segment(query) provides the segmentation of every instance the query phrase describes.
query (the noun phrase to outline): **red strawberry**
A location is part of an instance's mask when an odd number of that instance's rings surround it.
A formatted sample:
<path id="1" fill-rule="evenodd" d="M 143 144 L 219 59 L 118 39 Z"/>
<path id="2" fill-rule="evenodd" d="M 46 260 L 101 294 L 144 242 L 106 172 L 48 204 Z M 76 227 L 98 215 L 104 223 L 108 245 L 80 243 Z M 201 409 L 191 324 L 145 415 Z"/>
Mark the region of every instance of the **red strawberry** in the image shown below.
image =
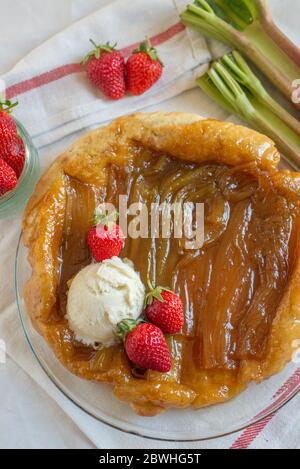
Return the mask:
<path id="1" fill-rule="evenodd" d="M 14 120 L 10 114 L 7 113 L 9 112 L 4 111 L 0 111 L 0 124 L 3 129 L 5 125 L 12 135 L 16 135 L 17 133 L 17 129 L 16 124 Z"/>
<path id="2" fill-rule="evenodd" d="M 126 88 L 124 75 L 125 69 L 124 58 L 122 54 L 109 44 L 97 45 L 94 41 L 90 40 L 90 42 L 94 45 L 95 50 L 88 54 L 84 60 L 87 64 L 87 74 L 90 81 L 95 85 L 107 96 L 112 99 L 117 100 L 124 97 Z"/>
<path id="3" fill-rule="evenodd" d="M 18 180 L 23 170 L 25 164 L 26 152 L 25 146 L 20 136 L 17 135 L 10 151 L 8 155 L 4 158 L 7 164 L 13 168 L 16 173 Z"/>
<path id="4" fill-rule="evenodd" d="M 135 50 L 126 62 L 126 72 L 127 88 L 130 93 L 134 95 L 139 95 L 143 93 L 153 86 L 154 83 L 160 79 L 163 70 L 163 66 L 157 54 L 156 49 L 152 47 L 149 40 L 140 45 L 139 49 Z"/>
<path id="5" fill-rule="evenodd" d="M 5 159 L 9 156 L 11 152 L 17 136 L 16 126 L 11 116 L 5 111 L 1 111 L 0 116 L 0 158 Z"/>
<path id="6" fill-rule="evenodd" d="M 0 196 L 4 195 L 7 192 L 15 188 L 17 183 L 17 179 L 16 175 L 14 171 L 4 160 L 0 159 Z"/>
<path id="7" fill-rule="evenodd" d="M 112 220 L 117 218 L 118 214 L 115 212 L 108 217 L 96 213 L 95 220 L 95 225 L 89 232 L 87 242 L 93 256 L 96 262 L 101 262 L 114 256 L 119 256 L 121 250 L 124 244 L 124 235 L 121 227 L 113 222 Z"/>
<path id="8" fill-rule="evenodd" d="M 153 324 L 147 323 L 138 324 L 133 320 L 130 319 L 124 320 L 118 325 L 119 334 L 123 339 L 125 343 L 125 348 L 129 359 L 136 365 L 141 368 L 162 372 L 169 372 L 171 368 L 171 356 L 164 336 L 161 330 Z"/>
<path id="9" fill-rule="evenodd" d="M 1 123 L 6 125 L 6 129 L 7 127 L 11 132 L 11 133 L 16 135 L 17 133 L 17 129 L 16 124 L 14 120 L 10 115 L 11 109 L 15 107 L 18 103 L 10 103 L 12 102 L 8 100 L 4 102 L 0 102 L 0 125 L 2 124 Z"/>
<path id="10" fill-rule="evenodd" d="M 149 320 L 161 328 L 163 332 L 170 334 L 175 334 L 180 332 L 183 326 L 184 322 L 183 304 L 179 296 L 167 288 L 161 287 L 153 288 L 149 280 L 148 282 L 150 291 L 145 298 L 145 314 Z"/>

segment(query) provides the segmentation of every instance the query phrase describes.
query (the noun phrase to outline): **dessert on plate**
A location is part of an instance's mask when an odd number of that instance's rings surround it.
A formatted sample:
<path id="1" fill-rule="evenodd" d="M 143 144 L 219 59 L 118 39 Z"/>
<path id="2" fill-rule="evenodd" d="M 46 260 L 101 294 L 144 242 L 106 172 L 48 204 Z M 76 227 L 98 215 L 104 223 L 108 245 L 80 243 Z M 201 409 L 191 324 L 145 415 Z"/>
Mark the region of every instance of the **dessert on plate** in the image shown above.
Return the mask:
<path id="1" fill-rule="evenodd" d="M 120 399 L 129 403 L 139 415 L 154 416 L 168 408 L 199 408 L 226 401 L 241 392 L 252 380 L 259 382 L 280 371 L 292 357 L 294 341 L 300 337 L 300 305 L 299 224 L 300 174 L 278 169 L 280 156 L 271 140 L 250 129 L 185 113 L 146 113 L 119 118 L 108 126 L 88 133 L 57 159 L 41 179 L 26 209 L 23 224 L 25 244 L 28 248 L 32 275 L 23 292 L 28 312 L 36 329 L 45 339 L 63 365 L 82 378 L 111 384 L 114 394 Z M 126 237 L 120 256 L 98 263 L 93 262 L 87 240 L 95 210 L 103 201 L 118 206 L 118 196 L 128 194 L 129 203 L 142 202 L 149 206 L 154 203 L 191 201 L 204 204 L 204 245 L 198 249 L 185 249 L 182 239 L 153 237 L 137 238 Z M 155 285 L 165 285 L 178 294 L 183 302 L 184 325 L 180 333 L 165 336 L 171 356 L 171 370 L 165 373 L 149 370 L 136 370 L 115 332 L 117 323 L 127 318 L 136 319 L 143 313 L 143 300 L 148 278 Z"/>

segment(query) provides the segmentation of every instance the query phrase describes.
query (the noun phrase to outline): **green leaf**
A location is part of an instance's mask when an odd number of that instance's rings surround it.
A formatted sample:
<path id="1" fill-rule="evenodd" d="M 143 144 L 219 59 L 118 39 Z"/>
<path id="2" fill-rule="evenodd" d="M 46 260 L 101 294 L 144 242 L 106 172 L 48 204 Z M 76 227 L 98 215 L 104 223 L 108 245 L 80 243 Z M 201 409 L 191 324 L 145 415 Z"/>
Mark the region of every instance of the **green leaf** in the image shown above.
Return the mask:
<path id="1" fill-rule="evenodd" d="M 159 61 L 163 67 L 163 64 L 160 59 L 158 55 L 157 49 L 152 46 L 151 43 L 150 39 L 146 37 L 146 40 L 140 44 L 138 48 L 133 51 L 134 54 L 136 54 L 140 52 L 143 52 L 149 55 L 153 61 Z"/>
<path id="2" fill-rule="evenodd" d="M 93 222 L 93 226 L 100 224 L 108 227 L 110 231 L 119 217 L 119 213 L 116 210 L 111 213 L 106 212 L 102 211 L 102 209 L 96 208 L 94 217 Z"/>
<path id="3" fill-rule="evenodd" d="M 235 13 L 239 15 L 246 23 L 250 24 L 256 20 L 258 16 L 258 11 L 254 0 L 243 0 L 242 2 L 239 0 L 227 0 L 229 4 L 229 5 Z"/>
<path id="4" fill-rule="evenodd" d="M 145 322 L 144 320 L 140 318 L 136 320 L 129 318 L 127 318 L 118 323 L 116 331 L 116 335 L 119 337 L 125 342 L 127 337 L 129 333 L 133 330 L 139 325 Z"/>
<path id="5" fill-rule="evenodd" d="M 104 44 L 96 44 L 96 43 L 93 39 L 89 39 L 90 43 L 94 46 L 94 49 L 86 55 L 83 59 L 81 63 L 84 64 L 89 61 L 92 57 L 94 57 L 98 60 L 101 56 L 101 52 L 110 52 L 116 49 L 117 43 L 113 44 L 115 45 L 110 45 L 110 43 L 108 42 Z"/>
<path id="6" fill-rule="evenodd" d="M 220 0 L 195 0 L 195 4 L 207 12 L 219 18 L 232 26 L 236 29 L 242 30 L 248 25 L 243 20 L 241 24 L 241 20 L 240 17 L 236 16 L 234 12 L 225 4 L 227 3 Z"/>
<path id="7" fill-rule="evenodd" d="M 162 292 L 165 291 L 171 292 L 172 290 L 167 287 L 157 286 L 158 287 L 153 287 L 150 281 L 149 276 L 147 280 L 149 291 L 145 296 L 144 303 L 144 308 L 152 304 L 154 299 L 157 299 L 159 302 L 164 303 L 165 301 L 162 295 Z"/>
<path id="8" fill-rule="evenodd" d="M 225 12 L 223 8 L 222 9 L 215 0 L 206 0 L 207 4 L 208 3 L 212 10 L 217 16 L 230 24 L 232 23 L 232 20 L 229 15 Z"/>
<path id="9" fill-rule="evenodd" d="M 244 23 L 244 28 L 248 25 L 252 24 L 257 17 L 257 9 L 252 0 L 217 0 L 219 4 L 223 6 L 224 10 L 229 13 L 233 20 L 235 16 Z"/>

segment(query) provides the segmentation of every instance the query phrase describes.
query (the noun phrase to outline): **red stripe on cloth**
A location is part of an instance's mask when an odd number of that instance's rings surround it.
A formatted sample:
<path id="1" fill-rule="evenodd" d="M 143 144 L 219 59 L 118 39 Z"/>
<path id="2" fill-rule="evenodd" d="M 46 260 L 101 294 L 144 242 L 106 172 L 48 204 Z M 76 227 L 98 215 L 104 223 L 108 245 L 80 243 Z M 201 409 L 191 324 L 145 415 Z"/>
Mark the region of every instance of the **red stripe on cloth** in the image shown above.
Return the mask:
<path id="1" fill-rule="evenodd" d="M 292 393 L 298 386 L 300 382 L 300 368 L 296 370 L 296 371 L 273 396 L 274 399 L 279 397 L 277 400 L 267 407 L 254 418 L 258 418 L 267 412 L 272 412 L 272 410 L 282 404 L 290 397 Z M 256 424 L 252 425 L 246 429 L 236 441 L 232 445 L 231 449 L 247 449 L 250 445 L 263 430 L 272 419 L 276 415 L 277 411 L 275 411 Z"/>
<path id="2" fill-rule="evenodd" d="M 165 31 L 157 35 L 150 38 L 151 43 L 154 47 L 161 44 L 172 38 L 179 33 L 185 30 L 186 27 L 180 22 L 171 27 Z M 140 42 L 131 45 L 120 50 L 126 56 L 131 55 L 129 54 L 139 46 Z"/>
<path id="3" fill-rule="evenodd" d="M 66 65 L 59 67 L 24 81 L 11 86 L 6 89 L 6 95 L 7 99 L 11 99 L 17 96 L 26 92 L 42 86 L 74 73 L 77 73 L 83 70 L 83 66 L 80 64 L 66 64 Z"/>
<path id="4" fill-rule="evenodd" d="M 7 99 L 11 99 L 19 95 L 58 80 L 66 76 L 76 73 L 82 72 L 85 68 L 79 63 L 74 63 L 72 64 L 67 64 L 59 67 L 11 86 L 6 89 L 6 95 Z M 185 29 L 185 26 L 179 22 L 161 33 L 150 38 L 153 45 L 160 45 L 173 37 Z M 138 47 L 139 43 L 136 43 L 122 49 L 121 50 L 125 56 L 129 55 L 134 49 Z"/>

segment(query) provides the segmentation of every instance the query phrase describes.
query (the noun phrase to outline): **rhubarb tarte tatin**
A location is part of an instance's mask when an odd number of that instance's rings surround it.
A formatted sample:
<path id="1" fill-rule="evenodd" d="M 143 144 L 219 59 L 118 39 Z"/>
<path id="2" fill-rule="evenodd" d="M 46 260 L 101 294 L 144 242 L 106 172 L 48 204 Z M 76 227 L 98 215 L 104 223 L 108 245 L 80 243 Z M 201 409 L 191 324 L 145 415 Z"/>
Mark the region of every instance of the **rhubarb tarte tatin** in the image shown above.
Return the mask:
<path id="1" fill-rule="evenodd" d="M 258 382 L 280 371 L 291 358 L 294 340 L 300 338 L 300 292 L 299 227 L 300 174 L 277 169 L 281 158 L 272 141 L 256 132 L 234 124 L 202 119 L 198 116 L 182 113 L 145 113 L 120 118 L 108 126 L 88 133 L 57 159 L 41 179 L 26 209 L 23 226 L 25 243 L 28 248 L 32 275 L 25 288 L 24 295 L 28 312 L 38 332 L 42 334 L 60 361 L 72 372 L 85 379 L 111 383 L 115 396 L 125 401 L 140 415 L 155 415 L 167 408 L 202 407 L 228 400 L 243 390 L 252 379 Z M 121 344 L 96 350 L 76 341 L 65 316 L 69 280 L 91 261 L 86 239 L 95 207 L 102 201 L 116 204 L 119 194 L 128 194 L 130 202 L 143 202 L 149 205 L 154 201 L 191 201 L 204 203 L 205 225 L 205 239 L 203 248 L 191 251 L 183 249 L 181 239 L 127 239 L 120 257 L 132 260 L 145 285 L 149 276 L 155 284 L 169 286 L 179 294 L 184 304 L 185 324 L 182 333 L 167 338 L 172 357 L 172 369 L 168 374 L 148 371 L 137 377 Z"/>

